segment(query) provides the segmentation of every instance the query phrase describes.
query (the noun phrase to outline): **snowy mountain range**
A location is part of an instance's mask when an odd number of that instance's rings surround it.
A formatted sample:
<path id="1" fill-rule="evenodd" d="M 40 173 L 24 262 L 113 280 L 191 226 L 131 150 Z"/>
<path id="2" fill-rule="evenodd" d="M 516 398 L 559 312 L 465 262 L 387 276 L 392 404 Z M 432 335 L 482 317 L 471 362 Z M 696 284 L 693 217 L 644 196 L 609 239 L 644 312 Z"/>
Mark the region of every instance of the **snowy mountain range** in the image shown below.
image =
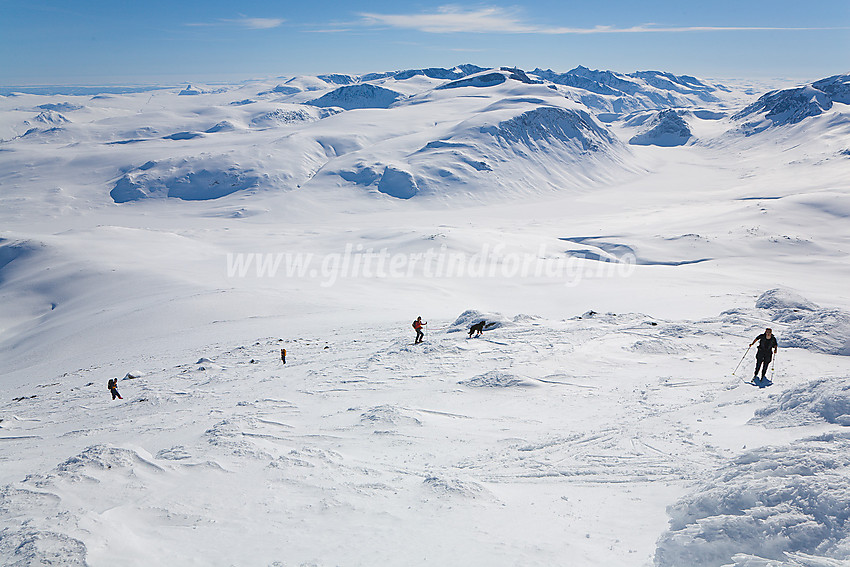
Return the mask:
<path id="1" fill-rule="evenodd" d="M 578 68 L 563 74 L 505 68 L 485 70 L 469 65 L 448 69 L 429 69 L 365 75 L 329 75 L 294 78 L 269 90 L 255 84 L 206 92 L 187 87 L 177 94 L 196 93 L 181 110 L 142 109 L 132 116 L 116 107 L 116 97 L 37 104 L 38 113 L 28 117 L 26 107 L 15 105 L 3 123 L 7 148 L 20 144 L 107 144 L 122 148 L 124 173 L 98 182 L 108 184 L 116 202 L 161 196 L 195 199 L 217 198 L 239 191 L 262 189 L 290 189 L 317 183 L 349 183 L 395 197 L 452 194 L 459 187 L 489 187 L 498 192 L 586 186 L 588 181 L 607 179 L 640 169 L 619 139 L 631 144 L 673 146 L 688 143 L 712 143 L 725 134 L 718 127 L 750 134 L 772 127 L 793 124 L 831 109 L 833 102 L 847 104 L 847 76 L 836 76 L 805 87 L 770 93 L 738 112 L 719 96 L 731 89 L 668 73 L 640 72 L 627 75 Z M 274 158 L 270 167 L 249 167 L 253 146 L 266 143 Z M 542 146 L 554 159 L 539 163 Z M 167 189 L 176 185 L 192 186 L 190 191 Z M 650 121 L 639 119 L 648 111 L 656 114 Z M 25 95 L 8 98 L 12 104 Z"/>
<path id="2" fill-rule="evenodd" d="M 835 567 L 850 561 L 850 526 L 845 505 L 850 469 L 850 232 L 850 74 L 792 86 L 718 81 L 654 71 L 620 73 L 577 67 L 567 72 L 462 65 L 361 74 L 316 74 L 221 85 L 0 90 L 0 393 L 0 564 L 139 565 L 620 565 L 640 567 Z M 768 389 L 749 384 L 757 347 L 747 347 L 769 325 L 779 338 Z M 424 344 L 413 344 L 412 319 L 426 320 Z M 109 378 L 119 379 L 120 400 L 105 389 Z M 483 336 L 467 334 L 481 320 Z"/>

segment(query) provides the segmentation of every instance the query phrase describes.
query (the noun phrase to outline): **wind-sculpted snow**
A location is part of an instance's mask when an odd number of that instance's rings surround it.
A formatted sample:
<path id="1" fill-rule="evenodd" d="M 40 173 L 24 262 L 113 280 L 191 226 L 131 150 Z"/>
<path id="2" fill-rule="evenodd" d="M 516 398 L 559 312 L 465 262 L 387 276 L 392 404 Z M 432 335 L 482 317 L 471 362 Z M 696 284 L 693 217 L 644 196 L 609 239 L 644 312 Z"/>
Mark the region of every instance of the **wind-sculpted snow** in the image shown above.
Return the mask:
<path id="1" fill-rule="evenodd" d="M 48 531 L 39 531 L 23 527 L 17 530 L 4 529 L 0 534 L 0 561 L 4 565 L 10 567 L 23 567 L 49 565 L 60 565 L 64 567 L 90 567 L 86 560 L 87 548 L 83 542 L 60 533 Z"/>
<path id="2" fill-rule="evenodd" d="M 850 356 L 850 311 L 837 308 L 823 308 L 807 314 L 792 323 L 780 338 L 780 345 L 785 347 L 800 348 L 822 353 L 836 355 Z"/>
<path id="3" fill-rule="evenodd" d="M 769 403 L 766 407 L 756 410 L 755 416 L 749 423 L 770 427 L 793 427 L 827 422 L 850 427 L 850 376 L 818 379 L 787 389 Z"/>
<path id="4" fill-rule="evenodd" d="M 755 308 L 771 310 L 774 320 L 784 320 L 785 316 L 790 312 L 808 312 L 818 310 L 819 306 L 793 290 L 782 288 L 776 288 L 764 292 L 756 299 Z"/>
<path id="5" fill-rule="evenodd" d="M 101 444 L 88 447 L 79 454 L 59 464 L 55 469 L 55 473 L 58 477 L 76 482 L 84 480 L 101 472 L 114 469 L 116 470 L 135 471 L 140 468 L 144 469 L 150 472 L 161 472 L 162 470 L 159 466 L 140 455 L 137 451 L 109 446 Z"/>
<path id="6" fill-rule="evenodd" d="M 514 374 L 495 370 L 489 372 L 473 377 L 467 380 L 463 380 L 457 383 L 473 388 L 506 388 L 527 387 L 535 384 Z"/>
<path id="7" fill-rule="evenodd" d="M 693 136 L 689 126 L 682 116 L 675 110 L 669 109 L 660 112 L 650 120 L 648 129 L 630 139 L 629 143 L 633 145 L 653 145 L 665 147 L 681 146 L 689 142 Z"/>
<path id="8" fill-rule="evenodd" d="M 429 565 L 456 564 L 459 552 L 465 565 L 558 565 L 579 546 L 589 565 L 649 565 L 668 520 L 663 509 L 687 490 L 706 488 L 670 509 L 673 522 L 657 548 L 667 565 L 702 567 L 701 557 L 722 556 L 728 565 L 743 553 L 772 557 L 775 550 L 811 555 L 818 561 L 841 557 L 850 440 L 805 440 L 787 449 L 741 451 L 741 427 L 755 438 L 765 433 L 761 423 L 745 423 L 767 401 L 755 389 L 717 371 L 739 353 L 731 339 L 751 328 L 752 322 L 658 320 L 638 313 L 589 314 L 562 320 L 468 310 L 454 322 L 432 318 L 425 330 L 425 344 L 413 345 L 410 324 L 343 327 L 338 320 L 314 334 L 292 326 L 280 337 L 217 342 L 180 350 L 183 357 L 167 362 L 158 354 L 121 361 L 120 366 L 87 368 L 4 391 L 0 399 L 0 475 L 0 564 L 116 565 L 133 553 L 151 564 L 298 564 L 366 564 L 381 556 L 381 564 Z M 498 323 L 478 339 L 466 339 L 466 325 L 482 317 Z M 138 376 L 119 383 L 124 400 L 111 400 L 104 387 L 105 377 Z M 701 539 L 696 529 L 730 526 Z M 278 357 L 283 344 L 289 350 L 285 367 Z M 445 542 L 445 551 L 431 549 L 434 541 Z M 792 377 L 783 373 L 774 388 Z"/>
<path id="9" fill-rule="evenodd" d="M 445 497 L 450 499 L 459 498 L 466 498 L 473 499 L 487 496 L 487 492 L 485 488 L 478 483 L 466 480 L 456 479 L 447 479 L 434 476 L 429 476 L 423 482 L 424 486 L 438 496 Z"/>
<path id="10" fill-rule="evenodd" d="M 788 326 L 777 333 L 779 346 L 783 348 L 798 348 L 825 354 L 850 356 L 850 312 L 845 309 L 819 306 L 791 289 L 777 288 L 766 291 L 760 295 L 755 304 L 757 317 L 770 320 Z"/>
<path id="11" fill-rule="evenodd" d="M 709 567 L 759 565 L 778 567 L 798 566 L 793 554 L 817 555 L 811 565 L 829 565 L 829 559 L 850 561 L 850 462 L 850 434 L 841 433 L 806 439 L 787 446 L 767 447 L 745 453 L 720 469 L 713 479 L 702 484 L 688 496 L 668 508 L 671 529 L 659 539 L 655 560 L 656 567 Z"/>
<path id="12" fill-rule="evenodd" d="M 504 327 L 514 325 L 513 321 L 500 313 L 488 312 L 483 312 L 473 309 L 469 309 L 460 314 L 450 325 L 447 332 L 468 332 L 470 326 L 481 321 L 486 321 L 484 332 Z"/>
<path id="13" fill-rule="evenodd" d="M 627 350 L 639 354 L 662 355 L 676 355 L 683 354 L 693 351 L 692 347 L 684 345 L 677 345 L 665 340 L 653 339 L 635 341 L 631 346 L 627 347 Z"/>
<path id="14" fill-rule="evenodd" d="M 404 98 L 403 94 L 379 86 L 368 84 L 358 84 L 354 85 L 343 86 L 314 100 L 309 101 L 310 105 L 321 107 L 338 107 L 347 110 L 370 108 L 386 108 Z"/>
<path id="15" fill-rule="evenodd" d="M 391 405 L 384 405 L 371 408 L 361 414 L 360 420 L 362 424 L 378 427 L 392 427 L 408 425 L 411 426 L 421 426 L 422 422 L 418 419 L 409 415 L 401 409 Z"/>
<path id="16" fill-rule="evenodd" d="M 850 357 L 840 356 L 841 310 L 847 308 L 847 140 L 842 107 L 769 136 L 723 136 L 732 123 L 720 114 L 755 98 L 741 87 L 704 109 L 685 78 L 596 76 L 600 87 L 636 85 L 635 94 L 602 94 L 499 68 L 471 73 L 504 77 L 492 87 L 435 88 L 470 76 L 469 69 L 383 74 L 372 83 L 408 97 L 386 108 L 346 111 L 303 104 L 366 77 L 351 75 L 260 80 L 179 97 L 181 87 L 101 98 L 28 94 L 0 101 L 0 565 L 331 565 L 651 566 L 659 537 L 665 564 L 688 567 L 710 564 L 768 567 L 846 562 L 848 439 L 799 439 L 846 429 Z M 700 142 L 672 150 L 623 144 L 672 99 Z M 769 325 L 781 341 L 770 389 L 745 384 L 755 359 L 749 342 Z M 58 127 L 23 123 L 50 109 L 73 121 Z M 410 322 L 419 314 L 426 322 L 424 342 L 416 345 Z M 781 282 L 822 304 L 776 291 L 755 297 Z M 118 378 L 122 399 L 111 399 L 107 379 Z M 470 325 L 488 321 L 481 337 L 467 338 Z M 39 107 L 65 103 L 86 106 L 75 111 Z M 615 110 L 639 108 L 640 118 Z"/>
<path id="17" fill-rule="evenodd" d="M 78 529 L 80 506 L 92 506 L 105 510 L 121 505 L 121 493 L 128 490 L 138 490 L 145 482 L 162 473 L 162 469 L 137 451 L 101 445 L 89 447 L 58 465 L 47 474 L 32 474 L 22 481 L 19 489 L 7 486 L 0 490 L 0 521 L 5 526 L 0 535 L 0 563 L 11 566 L 50 565 L 87 566 L 89 550 L 80 538 L 86 538 Z M 91 497 L 80 497 L 91 486 L 96 486 L 97 490 Z M 35 520 L 26 521 L 21 517 L 25 509 L 27 514 L 36 514 Z M 104 536 L 108 537 L 111 527 L 103 526 Z M 60 495 L 77 494 L 67 500 Z"/>

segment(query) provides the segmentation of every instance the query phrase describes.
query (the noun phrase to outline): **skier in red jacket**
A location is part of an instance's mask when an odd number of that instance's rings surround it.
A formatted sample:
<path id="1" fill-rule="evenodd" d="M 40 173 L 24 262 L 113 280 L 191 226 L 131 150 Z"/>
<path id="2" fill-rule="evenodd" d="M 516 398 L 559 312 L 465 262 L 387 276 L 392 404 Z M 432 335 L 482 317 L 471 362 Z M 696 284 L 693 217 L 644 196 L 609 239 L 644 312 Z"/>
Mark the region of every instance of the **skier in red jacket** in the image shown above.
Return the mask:
<path id="1" fill-rule="evenodd" d="M 416 332 L 415 345 L 423 341 L 424 335 L 422 327 L 428 324 L 421 321 L 421 315 L 413 322 L 413 325 L 412 325 Z"/>

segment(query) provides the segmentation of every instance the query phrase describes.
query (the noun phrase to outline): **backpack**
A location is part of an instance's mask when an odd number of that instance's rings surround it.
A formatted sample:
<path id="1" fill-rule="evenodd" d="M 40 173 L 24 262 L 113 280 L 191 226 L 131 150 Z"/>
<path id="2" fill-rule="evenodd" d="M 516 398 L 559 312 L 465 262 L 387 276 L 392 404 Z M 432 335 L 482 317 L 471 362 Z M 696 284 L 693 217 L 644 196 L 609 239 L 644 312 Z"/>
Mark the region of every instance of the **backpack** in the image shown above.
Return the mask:
<path id="1" fill-rule="evenodd" d="M 115 387 L 115 383 L 114 379 L 110 379 L 108 382 L 108 389 L 111 390 Z"/>

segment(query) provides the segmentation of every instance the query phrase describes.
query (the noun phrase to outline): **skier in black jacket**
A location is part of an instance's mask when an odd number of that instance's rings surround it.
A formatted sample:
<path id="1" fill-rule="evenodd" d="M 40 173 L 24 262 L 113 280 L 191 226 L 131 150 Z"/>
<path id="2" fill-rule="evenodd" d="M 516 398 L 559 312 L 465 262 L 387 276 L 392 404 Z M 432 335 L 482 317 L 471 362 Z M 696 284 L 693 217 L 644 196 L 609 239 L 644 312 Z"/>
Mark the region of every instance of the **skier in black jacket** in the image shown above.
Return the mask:
<path id="1" fill-rule="evenodd" d="M 108 388 L 112 395 L 112 399 L 115 400 L 116 398 L 123 399 L 121 395 L 118 393 L 117 386 L 117 379 L 113 378 L 108 381 Z"/>
<path id="2" fill-rule="evenodd" d="M 752 346 L 757 342 L 759 343 L 756 355 L 756 366 L 753 381 L 757 381 L 759 377 L 759 372 L 761 369 L 761 379 L 766 381 L 766 374 L 770 363 L 774 355 L 777 351 L 777 341 L 770 328 L 766 328 L 765 332 L 754 339 L 750 346 Z"/>

